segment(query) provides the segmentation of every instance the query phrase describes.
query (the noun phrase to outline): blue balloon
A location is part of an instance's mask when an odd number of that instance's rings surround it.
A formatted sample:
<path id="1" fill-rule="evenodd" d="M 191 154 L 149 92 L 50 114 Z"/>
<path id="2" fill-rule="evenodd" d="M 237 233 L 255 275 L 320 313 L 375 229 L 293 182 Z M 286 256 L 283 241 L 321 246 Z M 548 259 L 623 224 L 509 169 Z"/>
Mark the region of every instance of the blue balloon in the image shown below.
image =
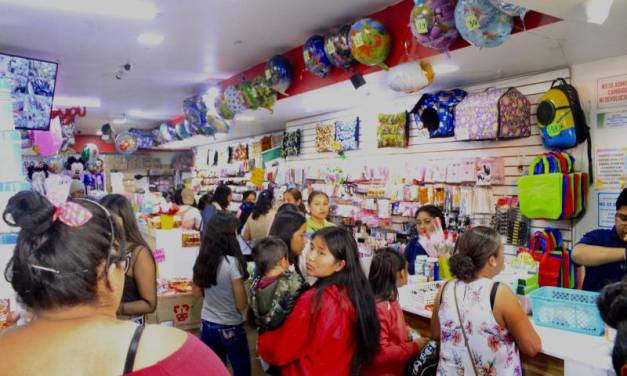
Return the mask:
<path id="1" fill-rule="evenodd" d="M 165 143 L 171 142 L 177 140 L 177 137 L 173 127 L 166 123 L 162 123 L 164 124 L 161 124 L 159 129 L 161 137 L 161 140 Z"/>
<path id="2" fill-rule="evenodd" d="M 207 120 L 206 116 L 207 112 L 207 107 L 205 103 L 200 96 L 196 96 L 185 99 L 183 103 L 183 110 L 186 120 L 190 125 L 191 130 L 192 134 L 196 134 L 200 133 L 200 129 L 203 127 Z"/>
<path id="3" fill-rule="evenodd" d="M 455 9 L 455 20 L 456 26 L 463 38 L 471 44 L 480 48 L 487 47 L 491 48 L 499 46 L 506 41 L 510 37 L 513 25 L 512 17 L 502 12 L 497 8 L 488 0 L 460 0 Z"/>
<path id="4" fill-rule="evenodd" d="M 308 39 L 303 47 L 303 58 L 308 71 L 322 78 L 326 77 L 331 70 L 333 66 L 331 62 L 325 53 L 325 49 L 324 38 L 319 35 L 314 35 Z"/>
<path id="5" fill-rule="evenodd" d="M 188 128 L 184 122 L 175 125 L 174 127 L 177 138 L 180 140 L 186 139 L 192 137 L 192 134 L 190 134 Z"/>
<path id="6" fill-rule="evenodd" d="M 267 62 L 265 69 L 265 77 L 272 89 L 285 95 L 292 82 L 293 70 L 291 62 L 284 55 L 276 55 Z"/>

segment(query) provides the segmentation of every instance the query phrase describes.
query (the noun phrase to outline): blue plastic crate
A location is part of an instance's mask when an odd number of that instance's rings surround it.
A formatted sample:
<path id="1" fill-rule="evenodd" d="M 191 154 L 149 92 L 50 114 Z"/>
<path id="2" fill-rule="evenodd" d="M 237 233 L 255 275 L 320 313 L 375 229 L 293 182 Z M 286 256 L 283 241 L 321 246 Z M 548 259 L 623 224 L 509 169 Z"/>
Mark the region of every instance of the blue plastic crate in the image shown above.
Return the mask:
<path id="1" fill-rule="evenodd" d="M 552 287 L 542 287 L 532 292 L 529 296 L 532 304 L 533 320 L 536 325 L 571 331 L 584 334 L 600 336 L 604 333 L 605 326 L 596 304 L 598 293 L 594 292 Z"/>

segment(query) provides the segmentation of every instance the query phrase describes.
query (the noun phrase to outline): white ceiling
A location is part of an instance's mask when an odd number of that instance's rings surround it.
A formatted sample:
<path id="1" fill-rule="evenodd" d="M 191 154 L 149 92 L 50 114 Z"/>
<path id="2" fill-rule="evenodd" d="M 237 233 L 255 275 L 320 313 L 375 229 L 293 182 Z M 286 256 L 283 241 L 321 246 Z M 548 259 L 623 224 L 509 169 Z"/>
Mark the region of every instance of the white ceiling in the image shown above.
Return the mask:
<path id="1" fill-rule="evenodd" d="M 142 121 L 135 119 L 117 129 L 133 126 L 150 127 L 181 112 L 181 101 L 211 84 L 302 43 L 309 35 L 394 4 L 389 0 L 348 0 L 338 1 L 272 0 L 256 1 L 234 0 L 187 0 L 180 2 L 156 0 L 160 15 L 153 21 L 131 21 L 33 9 L 6 5 L 0 0 L 0 51 L 60 61 L 60 72 L 57 94 L 65 95 L 99 97 L 103 103 L 101 109 L 88 109 L 88 117 L 80 120 L 79 129 L 85 133 L 94 133 L 101 125 L 132 109 L 156 112 L 156 119 Z M 549 2 L 537 0 L 516 1 L 566 20 L 561 22 L 515 35 L 499 48 L 481 50 L 471 47 L 451 53 L 451 59 L 441 55 L 428 60 L 435 64 L 439 62 L 455 63 L 462 68 L 458 72 L 437 77 L 434 86 L 443 88 L 497 79 L 615 56 L 627 54 L 627 28 L 621 27 L 627 16 L 627 0 L 616 0 L 606 24 L 602 26 L 585 22 L 584 0 Z M 282 129 L 286 121 L 356 106 L 365 98 L 364 94 L 355 94 L 349 83 L 340 83 L 316 91 L 287 98 L 277 103 L 273 115 L 263 109 L 245 114 L 255 116 L 254 122 L 235 122 L 232 133 L 225 139 L 244 137 Z M 164 44 L 150 48 L 139 46 L 135 40 L 139 34 L 148 31 L 155 31 L 165 34 Z M 384 92 L 385 72 L 380 72 L 366 77 L 369 92 Z M 114 76 L 120 65 L 130 61 L 134 64 L 133 70 L 121 80 L 116 80 Z M 173 147 L 184 147 L 206 143 L 208 139 L 200 137 L 178 143 Z M 233 44 L 240 39 L 243 44 Z"/>

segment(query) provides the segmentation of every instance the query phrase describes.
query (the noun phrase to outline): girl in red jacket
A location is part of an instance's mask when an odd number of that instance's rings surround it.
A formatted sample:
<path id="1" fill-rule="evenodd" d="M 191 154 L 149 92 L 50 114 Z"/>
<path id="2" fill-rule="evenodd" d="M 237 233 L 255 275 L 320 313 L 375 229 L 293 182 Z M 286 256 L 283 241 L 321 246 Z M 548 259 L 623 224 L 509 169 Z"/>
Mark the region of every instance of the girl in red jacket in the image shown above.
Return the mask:
<path id="1" fill-rule="evenodd" d="M 404 286 L 407 282 L 407 262 L 402 255 L 391 248 L 384 248 L 376 251 L 372 261 L 369 276 L 369 281 L 377 302 L 376 306 L 380 327 L 380 347 L 370 366 L 362 370 L 361 376 L 394 376 L 403 375 L 404 370 L 410 358 L 418 353 L 427 340 L 422 338 L 412 341 L 398 299 L 398 287 Z"/>
<path id="2" fill-rule="evenodd" d="M 356 243 L 351 233 L 339 227 L 328 227 L 314 233 L 311 248 L 307 255 L 307 274 L 318 278 L 315 285 L 300 296 L 292 312 L 282 326 L 275 330 L 265 332 L 259 337 L 258 354 L 269 363 L 279 367 L 283 376 L 302 375 L 350 376 L 358 373 L 362 365 L 368 364 L 376 354 L 379 343 L 379 325 L 372 291 L 359 262 Z"/>

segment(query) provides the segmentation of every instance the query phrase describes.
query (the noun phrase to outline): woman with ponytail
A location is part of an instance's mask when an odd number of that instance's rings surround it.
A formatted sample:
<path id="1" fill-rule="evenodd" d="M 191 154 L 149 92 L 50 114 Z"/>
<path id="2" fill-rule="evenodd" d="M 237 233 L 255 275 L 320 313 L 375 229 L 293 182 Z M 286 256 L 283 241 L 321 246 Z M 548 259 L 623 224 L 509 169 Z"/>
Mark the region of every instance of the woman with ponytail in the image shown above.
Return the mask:
<path id="1" fill-rule="evenodd" d="M 431 323 L 431 332 L 433 339 L 441 339 L 440 359 L 438 367 L 438 374 L 481 374 L 476 370 L 480 369 L 486 374 L 509 375 L 520 375 L 522 371 L 519 350 L 528 356 L 535 356 L 541 349 L 540 339 L 518 302 L 516 296 L 508 285 L 496 283 L 491 279 L 504 269 L 504 248 L 500 237 L 494 229 L 479 226 L 468 231 L 459 238 L 449 262 L 451 271 L 456 279 L 446 284 L 436 298 Z"/>
<path id="2" fill-rule="evenodd" d="M 376 251 L 369 272 L 369 281 L 375 295 L 377 312 L 380 325 L 380 332 L 379 349 L 370 366 L 361 371 L 361 376 L 389 376 L 402 375 L 409 359 L 418 353 L 427 340 L 420 337 L 411 340 L 409 329 L 404 319 L 403 312 L 398 301 L 398 288 L 407 284 L 408 276 L 407 263 L 403 255 L 391 248 L 383 248 Z"/>

